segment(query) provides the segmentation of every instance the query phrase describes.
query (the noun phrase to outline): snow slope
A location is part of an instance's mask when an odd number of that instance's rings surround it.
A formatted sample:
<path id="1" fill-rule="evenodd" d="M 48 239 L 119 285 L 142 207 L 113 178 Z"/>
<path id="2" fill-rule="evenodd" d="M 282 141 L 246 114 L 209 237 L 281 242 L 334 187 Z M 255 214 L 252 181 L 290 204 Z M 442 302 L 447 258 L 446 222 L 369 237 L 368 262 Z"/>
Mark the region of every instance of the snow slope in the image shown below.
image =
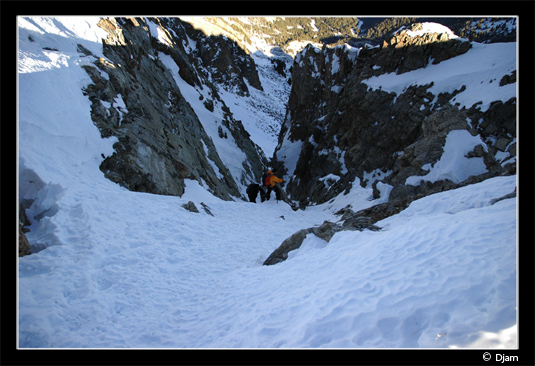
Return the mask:
<path id="1" fill-rule="evenodd" d="M 289 69 L 293 61 L 291 57 L 285 54 L 277 47 L 268 43 L 261 37 L 251 35 L 244 44 L 243 33 L 230 26 L 235 24 L 239 30 L 242 26 L 233 22 L 232 18 L 226 17 L 208 18 L 196 16 L 180 16 L 180 20 L 188 22 L 198 29 L 202 29 L 206 36 L 223 35 L 246 47 L 248 53 L 254 60 L 263 91 L 248 85 L 249 96 L 243 96 L 227 91 L 228 88 L 216 84 L 219 96 L 224 100 L 225 104 L 231 111 L 235 119 L 240 120 L 250 135 L 251 140 L 259 146 L 267 157 L 271 157 L 276 147 L 279 131 L 283 121 L 287 101 L 290 91 L 290 87 L 285 77 L 276 72 L 271 60 L 279 60 L 285 63 L 285 69 Z M 174 73 L 175 79 L 182 89 L 190 91 L 185 96 L 190 104 L 197 105 L 199 95 L 211 99 L 208 88 L 201 90 L 197 87 L 192 87 L 179 77 L 178 73 Z M 171 71 L 179 68 L 170 57 L 160 54 L 159 56 Z M 153 36 L 160 39 L 161 29 L 147 18 Z M 214 119 L 222 120 L 217 111 L 211 117 L 205 118 L 210 122 Z M 193 52 L 195 48 L 194 42 L 188 39 L 190 46 L 189 52 Z M 208 123 L 201 119 L 205 128 L 209 130 L 212 123 Z M 248 23 L 248 18 L 237 18 L 241 21 Z M 195 113 L 205 113 L 197 109 Z M 163 37 L 159 42 L 166 43 Z"/>
<path id="2" fill-rule="evenodd" d="M 426 197 L 413 203 L 404 212 L 376 223 L 384 230 L 377 232 L 340 232 L 328 243 L 311 235 L 285 262 L 272 266 L 262 266 L 262 262 L 286 238 L 298 230 L 338 218 L 332 213 L 350 203 L 355 210 L 373 205 L 370 189 L 359 187 L 327 204 L 293 212 L 287 204 L 270 201 L 261 204 L 223 201 L 211 195 L 195 181 L 188 181 L 182 198 L 131 192 L 106 179 L 98 167 L 104 156 L 111 154 L 114 139 L 102 139 L 90 116 L 90 103 L 80 90 L 90 79 L 80 66 L 90 61 L 78 53 L 70 32 L 87 35 L 85 45 L 99 55 L 98 38 L 93 22 L 19 18 L 19 198 L 34 201 L 29 211 L 32 224 L 27 238 L 38 252 L 18 259 L 18 344 L 20 348 L 504 348 L 517 347 L 517 199 L 494 200 L 515 190 L 516 176 L 494 178 L 475 185 Z M 181 206 L 192 200 L 201 212 L 192 214 Z M 41 48 L 52 41 L 57 52 Z M 208 207 L 213 216 L 204 211 L 201 201 Z M 56 24 L 48 31 L 44 24 Z"/>

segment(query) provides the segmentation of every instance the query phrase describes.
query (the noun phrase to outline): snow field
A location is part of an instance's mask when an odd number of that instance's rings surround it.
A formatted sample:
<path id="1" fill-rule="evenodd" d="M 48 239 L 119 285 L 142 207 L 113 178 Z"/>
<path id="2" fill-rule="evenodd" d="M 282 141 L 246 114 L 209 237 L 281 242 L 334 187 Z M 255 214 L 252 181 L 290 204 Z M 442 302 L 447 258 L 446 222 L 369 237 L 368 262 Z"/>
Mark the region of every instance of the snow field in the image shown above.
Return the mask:
<path id="1" fill-rule="evenodd" d="M 483 324 L 492 332 L 512 327 L 516 322 L 515 298 L 516 294 L 516 241 L 513 234 L 516 229 L 515 200 L 505 200 L 488 207 L 489 197 L 496 194 L 496 184 L 503 193 L 515 188 L 514 178 L 489 182 L 486 187 L 471 187 L 453 195 L 441 194 L 423 199 L 403 213 L 377 223 L 386 229 L 380 232 L 342 232 L 335 235 L 329 244 L 311 234 L 296 253 L 286 261 L 267 269 L 240 270 L 233 275 L 233 290 L 224 289 L 223 293 L 233 292 L 236 296 L 236 303 L 242 306 L 240 313 L 250 315 L 242 322 L 228 314 L 224 321 L 233 325 L 231 334 L 219 332 L 212 346 L 279 347 L 326 347 L 407 348 L 467 346 Z M 256 333 L 254 338 L 234 340 L 235 334 Z M 251 316 L 251 303 L 257 308 L 256 317 Z M 480 195 L 474 194 L 477 189 L 484 190 Z M 252 270 L 259 276 L 250 276 Z M 244 291 L 243 302 L 239 297 Z"/>
<path id="2" fill-rule="evenodd" d="M 471 176 L 476 176 L 488 171 L 482 158 L 467 158 L 466 155 L 478 145 L 482 145 L 486 151 L 487 147 L 481 139 L 479 135 L 473 136 L 466 130 L 452 130 L 447 136 L 444 148 L 444 152 L 440 159 L 434 164 L 425 164 L 424 169 L 429 169 L 429 173 L 424 176 L 412 176 L 406 179 L 406 184 L 415 185 L 419 185 L 421 181 L 429 181 L 433 182 L 448 179 L 455 183 L 462 182 Z"/>
<path id="3" fill-rule="evenodd" d="M 213 315 L 202 310 L 214 301 L 211 294 L 223 283 L 227 272 L 243 267 L 260 266 L 276 245 L 294 232 L 296 226 L 307 226 L 302 213 L 292 211 L 288 205 L 269 201 L 261 205 L 243 202 L 230 203 L 217 200 L 191 180 L 187 187 L 185 196 L 181 198 L 134 193 L 119 189 L 80 189 L 74 198 L 67 194 L 59 203 L 61 208 L 54 217 L 54 233 L 58 239 L 56 245 L 20 260 L 20 302 L 24 305 L 20 312 L 21 324 L 38 329 L 37 333 L 21 329 L 21 346 L 33 347 L 189 347 L 197 326 L 184 326 L 182 319 L 175 316 L 181 311 L 195 315 L 194 320 L 202 324 L 203 316 L 209 319 Z M 201 213 L 191 213 L 180 207 L 191 198 L 195 200 Z M 26 285 L 42 281 L 45 285 L 26 291 Z M 205 214 L 199 200 L 208 205 L 214 217 Z M 162 321 L 174 314 L 175 321 Z M 211 327 L 205 324 L 206 329 L 196 330 L 202 334 Z M 187 334 L 184 340 L 179 335 L 181 331 Z M 56 262 L 53 268 L 49 266 L 50 261 Z M 174 331 L 178 332 L 177 338 L 171 335 Z M 113 338 L 118 331 L 121 337 Z"/>
<path id="4" fill-rule="evenodd" d="M 427 33 L 436 33 L 440 34 L 443 33 L 447 33 L 450 39 L 458 38 L 449 28 L 440 24 L 436 23 L 429 22 L 425 22 L 423 23 L 422 24 L 422 29 L 418 31 L 413 31 L 409 30 L 408 29 L 407 34 L 412 37 L 422 36 L 426 34 Z"/>
<path id="5" fill-rule="evenodd" d="M 516 324 L 516 203 L 513 198 L 489 205 L 490 199 L 500 197 L 515 189 L 515 177 L 494 179 L 455 191 L 454 195 L 442 193 L 414 202 L 406 211 L 378 223 L 384 230 L 380 232 L 340 232 L 328 243 L 311 235 L 283 264 L 262 267 L 261 262 L 286 238 L 299 229 L 332 217 L 321 207 L 295 212 L 282 203 L 268 202 L 261 204 L 221 201 L 212 197 L 195 182 L 188 182 L 185 197 L 179 198 L 100 188 L 98 194 L 78 192 L 75 198 L 63 197 L 60 211 L 53 216 L 56 235 L 62 243 L 20 260 L 20 343 L 22 347 L 117 348 L 259 348 L 358 347 L 375 348 L 464 347 L 477 340 L 480 331 L 496 333 Z M 179 206 L 194 198 L 201 213 L 189 213 Z M 205 214 L 198 201 L 206 203 L 215 217 Z M 436 342 L 437 334 L 448 333 Z"/>

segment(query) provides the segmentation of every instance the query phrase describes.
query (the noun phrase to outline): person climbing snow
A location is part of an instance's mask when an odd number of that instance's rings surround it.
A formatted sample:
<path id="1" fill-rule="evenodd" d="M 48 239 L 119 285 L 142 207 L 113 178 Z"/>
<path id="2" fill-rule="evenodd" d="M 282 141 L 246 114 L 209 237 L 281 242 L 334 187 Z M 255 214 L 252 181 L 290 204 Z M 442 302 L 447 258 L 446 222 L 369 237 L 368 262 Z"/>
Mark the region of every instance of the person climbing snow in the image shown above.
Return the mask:
<path id="1" fill-rule="evenodd" d="M 287 196 L 283 189 L 279 184 L 283 182 L 283 180 L 274 175 L 274 173 L 269 169 L 262 177 L 261 186 L 260 184 L 261 201 L 264 202 L 264 200 L 269 200 L 271 192 L 274 190 L 276 194 L 276 198 L 277 202 L 281 200 L 290 205 L 293 211 L 295 211 L 299 208 L 293 204 Z"/>
<path id="2" fill-rule="evenodd" d="M 252 183 L 247 187 L 246 192 L 248 196 L 250 202 L 255 203 L 259 192 L 261 197 L 261 202 L 263 202 L 270 199 L 271 190 L 275 190 L 277 203 L 281 200 L 290 205 L 292 210 L 296 211 L 299 208 L 293 204 L 286 195 L 279 184 L 283 182 L 283 180 L 275 176 L 271 170 L 268 170 L 268 172 L 264 173 L 261 179 L 261 184 Z"/>
<path id="3" fill-rule="evenodd" d="M 285 202 L 294 208 L 294 204 L 290 200 L 279 184 L 284 181 L 278 177 L 269 169 L 262 177 L 262 188 L 265 193 L 265 199 L 269 200 L 271 193 L 271 191 L 275 191 L 275 198 L 279 201 L 283 201 Z M 264 200 L 261 201 L 264 202 Z"/>
<path id="4" fill-rule="evenodd" d="M 276 196 L 277 201 L 282 199 L 282 193 L 283 195 L 282 188 L 276 183 L 282 183 L 283 180 L 275 176 L 271 170 L 268 170 L 262 177 L 262 187 L 265 193 L 265 199 L 269 201 L 272 190 L 275 190 Z"/>
<path id="5" fill-rule="evenodd" d="M 256 199 L 260 191 L 261 201 L 262 203 L 265 199 L 265 194 L 263 190 L 261 188 L 259 184 L 253 183 L 247 187 L 246 192 L 249 198 L 249 202 L 256 203 Z"/>

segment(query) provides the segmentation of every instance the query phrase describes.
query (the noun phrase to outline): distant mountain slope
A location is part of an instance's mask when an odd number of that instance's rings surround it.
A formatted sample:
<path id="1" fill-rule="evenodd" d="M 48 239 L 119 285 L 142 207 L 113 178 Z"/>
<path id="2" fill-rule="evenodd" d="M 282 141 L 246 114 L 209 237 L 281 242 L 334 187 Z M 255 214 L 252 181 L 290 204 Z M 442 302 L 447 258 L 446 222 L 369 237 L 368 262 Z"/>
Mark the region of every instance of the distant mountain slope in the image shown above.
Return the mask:
<path id="1" fill-rule="evenodd" d="M 263 42 L 280 46 L 286 53 L 292 53 L 293 45 L 298 42 L 307 42 L 331 45 L 340 45 L 346 43 L 354 46 L 366 43 L 377 44 L 386 38 L 390 38 L 393 32 L 404 26 L 416 23 L 431 22 L 439 23 L 449 28 L 456 34 L 465 38 L 482 43 L 503 42 L 511 42 L 516 40 L 516 19 L 495 17 L 487 18 L 461 17 L 443 17 L 439 18 L 421 17 L 361 17 L 357 15 L 353 17 L 180 17 L 203 31 L 208 35 L 224 35 L 234 40 L 252 52 L 258 44 Z"/>

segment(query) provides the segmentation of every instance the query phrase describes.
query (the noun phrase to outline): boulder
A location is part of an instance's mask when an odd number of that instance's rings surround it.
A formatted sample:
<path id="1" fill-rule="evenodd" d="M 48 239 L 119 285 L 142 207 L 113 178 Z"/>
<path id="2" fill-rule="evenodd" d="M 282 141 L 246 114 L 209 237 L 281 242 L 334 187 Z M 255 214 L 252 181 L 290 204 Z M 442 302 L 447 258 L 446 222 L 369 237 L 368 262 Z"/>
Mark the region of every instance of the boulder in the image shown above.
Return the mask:
<path id="1" fill-rule="evenodd" d="M 279 247 L 263 262 L 263 265 L 273 265 L 282 262 L 288 258 L 288 252 L 299 248 L 304 240 L 308 234 L 312 232 L 312 228 L 301 230 L 295 233 L 291 236 L 283 241 Z"/>
<path id="2" fill-rule="evenodd" d="M 31 254 L 31 249 L 30 244 L 25 234 L 29 230 L 25 227 L 30 225 L 30 223 L 26 216 L 25 211 L 25 207 L 19 200 L 19 220 L 18 243 L 18 256 L 20 257 Z"/>
<path id="3" fill-rule="evenodd" d="M 286 260 L 290 251 L 298 249 L 309 234 L 313 234 L 319 238 L 328 242 L 329 242 L 336 233 L 345 230 L 353 231 L 357 230 L 362 231 L 365 229 L 375 231 L 382 229 L 370 223 L 370 218 L 358 216 L 350 210 L 349 213 L 342 218 L 343 223 L 342 224 L 325 221 L 321 226 L 300 230 L 283 241 L 279 247 L 264 261 L 263 265 L 273 265 Z"/>
<path id="4" fill-rule="evenodd" d="M 22 226 L 19 226 L 19 233 L 18 231 L 19 239 L 18 238 L 19 245 L 18 256 L 20 257 L 31 254 L 31 250 L 29 242 L 25 234 L 22 230 Z"/>
<path id="5" fill-rule="evenodd" d="M 199 211 L 194 203 L 195 202 L 190 201 L 189 202 L 181 206 L 188 211 L 195 213 L 199 213 Z"/>

